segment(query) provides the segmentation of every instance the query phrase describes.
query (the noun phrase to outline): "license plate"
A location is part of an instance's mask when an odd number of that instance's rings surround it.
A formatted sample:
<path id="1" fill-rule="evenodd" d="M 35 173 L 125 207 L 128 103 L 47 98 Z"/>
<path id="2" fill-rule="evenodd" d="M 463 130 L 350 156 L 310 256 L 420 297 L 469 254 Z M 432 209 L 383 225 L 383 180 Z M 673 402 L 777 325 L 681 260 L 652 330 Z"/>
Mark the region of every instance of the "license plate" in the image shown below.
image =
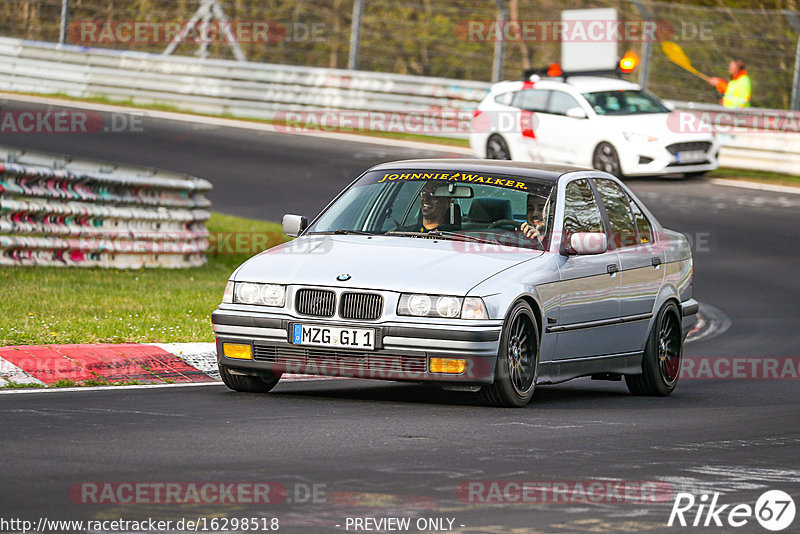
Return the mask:
<path id="1" fill-rule="evenodd" d="M 375 350 L 375 330 L 343 327 L 337 327 L 296 323 L 291 326 L 292 330 L 292 344 L 323 346 L 338 348 Z"/>
<path id="2" fill-rule="evenodd" d="M 676 163 L 689 163 L 705 161 L 707 158 L 706 152 L 701 150 L 697 150 L 695 151 L 688 151 L 678 152 L 676 155 Z"/>

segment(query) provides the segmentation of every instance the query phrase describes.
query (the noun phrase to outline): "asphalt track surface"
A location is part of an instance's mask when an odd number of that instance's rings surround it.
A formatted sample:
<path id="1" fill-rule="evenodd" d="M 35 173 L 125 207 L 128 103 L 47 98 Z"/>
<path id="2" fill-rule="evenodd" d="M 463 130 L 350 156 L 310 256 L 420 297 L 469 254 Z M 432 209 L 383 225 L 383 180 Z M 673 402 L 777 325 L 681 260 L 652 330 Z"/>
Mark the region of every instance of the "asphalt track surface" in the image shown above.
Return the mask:
<path id="1" fill-rule="evenodd" d="M 719 492 L 719 504 L 753 503 L 767 489 L 786 490 L 800 506 L 800 398 L 797 380 L 683 380 L 671 398 L 630 397 L 623 383 L 582 380 L 539 388 L 527 409 L 510 410 L 481 407 L 470 394 L 446 392 L 431 387 L 370 381 L 328 380 L 280 384 L 270 395 L 240 395 L 220 386 L 33 392 L 0 395 L 0 516 L 33 519 L 109 519 L 278 516 L 283 532 L 343 532 L 348 517 L 411 517 L 413 533 L 416 518 L 451 518 L 456 532 L 766 532 L 752 517 L 744 527 L 666 527 L 673 502 L 480 503 L 457 492 L 468 481 L 657 481 L 696 495 Z M 686 233 L 694 243 L 694 296 L 715 313 L 718 334 L 686 344 L 685 357 L 767 358 L 798 356 L 800 298 L 798 237 L 800 196 L 710 185 L 700 180 L 633 180 L 628 182 L 665 226 Z M 143 133 L 78 135 L 1 135 L 0 144 L 156 167 L 193 174 L 213 181 L 214 210 L 275 221 L 284 211 L 314 215 L 341 188 L 370 164 L 394 159 L 448 156 L 439 152 L 145 119 Z M 266 505 L 213 505 L 77 504 L 70 499 L 69 487 L 84 482 L 279 482 L 289 490 L 290 501 Z M 311 502 L 303 499 L 306 487 L 315 484 L 326 493 Z M 3 110 L 40 107 L 0 101 Z M 797 532 L 799 518 L 784 532 Z"/>

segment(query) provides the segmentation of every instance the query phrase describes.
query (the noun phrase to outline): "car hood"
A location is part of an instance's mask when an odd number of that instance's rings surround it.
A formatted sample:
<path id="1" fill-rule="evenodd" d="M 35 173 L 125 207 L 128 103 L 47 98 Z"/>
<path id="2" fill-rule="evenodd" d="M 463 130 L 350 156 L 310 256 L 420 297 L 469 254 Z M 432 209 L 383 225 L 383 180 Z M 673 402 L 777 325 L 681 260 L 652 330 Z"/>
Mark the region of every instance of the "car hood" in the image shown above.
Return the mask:
<path id="1" fill-rule="evenodd" d="M 302 237 L 263 252 L 244 263 L 234 274 L 234 281 L 306 285 L 334 286 L 395 291 L 459 295 L 466 295 L 469 290 L 484 280 L 503 270 L 542 255 L 541 251 L 457 241 L 386 236 L 327 236 Z M 338 281 L 337 277 L 342 274 L 351 275 L 349 281 Z"/>
<path id="2" fill-rule="evenodd" d="M 657 137 L 661 141 L 667 140 L 670 142 L 696 140 L 704 140 L 711 141 L 714 137 L 708 127 L 701 128 L 695 118 L 688 122 L 681 115 L 679 111 L 674 111 L 670 113 L 660 113 L 616 116 L 610 115 L 598 116 L 604 125 L 617 131 L 625 131 Z"/>

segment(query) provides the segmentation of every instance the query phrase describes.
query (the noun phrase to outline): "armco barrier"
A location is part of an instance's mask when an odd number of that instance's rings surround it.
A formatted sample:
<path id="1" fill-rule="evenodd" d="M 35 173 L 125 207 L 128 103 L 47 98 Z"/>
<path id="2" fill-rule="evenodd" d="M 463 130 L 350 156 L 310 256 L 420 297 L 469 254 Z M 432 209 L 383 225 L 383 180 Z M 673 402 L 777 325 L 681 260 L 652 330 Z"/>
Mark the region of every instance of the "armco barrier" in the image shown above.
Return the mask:
<path id="1" fill-rule="evenodd" d="M 139 105 L 164 104 L 188 111 L 260 119 L 274 119 L 284 112 L 328 109 L 389 112 L 399 115 L 438 112 L 472 112 L 491 86 L 484 82 L 335 69 L 217 60 L 202 60 L 192 57 L 170 56 L 116 50 L 94 49 L 0 37 L 0 91 L 43 93 L 60 93 L 79 98 L 96 97 L 132 102 Z M 769 128 L 770 133 L 740 131 L 722 135 L 721 163 L 725 166 L 800 174 L 800 150 L 797 129 Z M 774 111 L 754 109 L 732 111 L 718 106 L 677 102 L 677 109 L 697 111 L 724 111 L 736 117 L 768 114 Z M 464 133 L 436 134 L 462 138 Z M 459 121 L 469 121 L 469 114 L 461 113 Z"/>
<path id="2" fill-rule="evenodd" d="M 205 263 L 205 251 L 208 247 L 208 232 L 205 227 L 210 203 L 203 195 L 212 188 L 210 183 L 200 179 L 129 167 L 107 166 L 86 161 L 60 159 L 55 156 L 0 147 L 0 265 L 91 266 L 125 268 L 154 267 L 176 268 L 198 266 Z"/>

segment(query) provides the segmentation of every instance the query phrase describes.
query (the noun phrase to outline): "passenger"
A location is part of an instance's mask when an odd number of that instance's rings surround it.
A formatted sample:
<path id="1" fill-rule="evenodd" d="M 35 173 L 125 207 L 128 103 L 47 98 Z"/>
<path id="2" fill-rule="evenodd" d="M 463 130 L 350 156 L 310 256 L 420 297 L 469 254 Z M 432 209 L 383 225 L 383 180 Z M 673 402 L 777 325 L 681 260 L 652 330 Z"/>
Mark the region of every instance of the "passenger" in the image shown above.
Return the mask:
<path id="1" fill-rule="evenodd" d="M 546 223 L 546 215 L 545 211 L 548 199 L 537 195 L 528 194 L 527 198 L 526 221 L 522 223 L 519 229 L 525 236 L 531 239 L 537 239 L 540 243 L 543 238 L 542 234 Z"/>

